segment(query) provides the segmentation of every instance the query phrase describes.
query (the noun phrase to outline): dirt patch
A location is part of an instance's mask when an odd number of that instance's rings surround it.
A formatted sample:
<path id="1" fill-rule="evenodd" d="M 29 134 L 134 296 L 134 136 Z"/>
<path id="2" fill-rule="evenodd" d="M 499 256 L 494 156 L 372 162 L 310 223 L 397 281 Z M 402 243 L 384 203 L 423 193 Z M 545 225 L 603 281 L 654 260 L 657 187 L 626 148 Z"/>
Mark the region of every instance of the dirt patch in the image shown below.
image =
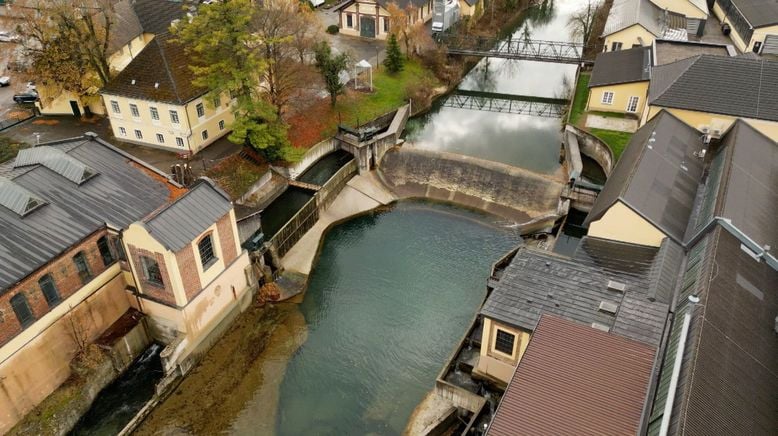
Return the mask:
<path id="1" fill-rule="evenodd" d="M 260 307 L 253 307 L 242 314 L 231 328 L 184 380 L 170 397 L 153 411 L 134 434 L 140 435 L 179 434 L 209 435 L 223 433 L 230 428 L 239 433 L 270 434 L 274 429 L 279 390 L 288 361 L 307 337 L 305 320 L 295 304 L 282 303 Z"/>
<path id="2" fill-rule="evenodd" d="M 43 125 L 54 126 L 59 124 L 59 120 L 49 119 L 38 119 L 33 121 L 32 120 L 32 124 L 37 125 Z"/>

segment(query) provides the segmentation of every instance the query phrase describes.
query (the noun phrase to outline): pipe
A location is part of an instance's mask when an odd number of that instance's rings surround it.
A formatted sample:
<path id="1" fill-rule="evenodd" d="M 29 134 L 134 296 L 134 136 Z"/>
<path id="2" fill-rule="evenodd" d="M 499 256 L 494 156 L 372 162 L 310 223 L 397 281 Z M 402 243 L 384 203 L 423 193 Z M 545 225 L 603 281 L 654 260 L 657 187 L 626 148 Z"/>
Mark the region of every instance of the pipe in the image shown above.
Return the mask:
<path id="1" fill-rule="evenodd" d="M 659 433 L 660 436 L 667 436 L 668 433 L 670 420 L 674 403 L 675 395 L 681 368 L 682 360 L 689 329 L 691 318 L 690 312 L 686 312 L 684 316 L 681 335 L 676 353 L 674 365 L 668 392 L 668 396 L 665 405 L 662 422 Z"/>

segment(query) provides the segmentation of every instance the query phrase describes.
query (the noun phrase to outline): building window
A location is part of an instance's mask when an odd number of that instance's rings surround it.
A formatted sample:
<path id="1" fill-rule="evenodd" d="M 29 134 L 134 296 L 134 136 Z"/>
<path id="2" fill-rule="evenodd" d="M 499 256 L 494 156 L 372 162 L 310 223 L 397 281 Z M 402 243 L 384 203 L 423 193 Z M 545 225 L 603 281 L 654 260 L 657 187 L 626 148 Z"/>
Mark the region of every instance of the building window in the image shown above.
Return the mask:
<path id="1" fill-rule="evenodd" d="M 83 252 L 79 252 L 73 257 L 73 261 L 77 269 L 80 278 L 82 283 L 85 284 L 89 282 L 92 278 L 92 274 L 89 268 L 86 258 L 85 254 Z"/>
<path id="2" fill-rule="evenodd" d="M 143 136 L 141 131 L 136 129 L 137 130 L 134 130 L 135 135 L 136 139 L 143 139 Z"/>
<path id="3" fill-rule="evenodd" d="M 134 104 L 130 104 L 131 115 L 136 118 L 139 118 L 140 116 L 139 111 L 137 105 Z"/>
<path id="4" fill-rule="evenodd" d="M 614 93 L 609 91 L 605 91 L 602 96 L 602 103 L 608 105 L 612 104 L 614 95 Z"/>
<path id="5" fill-rule="evenodd" d="M 220 120 L 218 124 L 219 130 L 224 130 L 225 126 L 225 124 L 224 120 Z"/>
<path id="6" fill-rule="evenodd" d="M 156 136 L 158 143 L 163 144 L 165 143 L 163 134 L 157 133 Z"/>
<path id="7" fill-rule="evenodd" d="M 25 328 L 32 324 L 35 320 L 33 314 L 25 296 L 21 292 L 10 299 L 11 306 L 19 322 L 23 328 Z"/>
<path id="8" fill-rule="evenodd" d="M 182 147 L 184 147 L 184 142 L 182 138 L 180 137 L 176 137 L 176 142 L 177 146 Z"/>
<path id="9" fill-rule="evenodd" d="M 611 51 L 617 51 L 621 50 L 623 44 L 620 42 L 613 42 L 612 44 Z"/>
<path id="10" fill-rule="evenodd" d="M 158 262 L 151 258 L 147 256 L 140 256 L 140 260 L 143 276 L 146 282 L 150 283 L 157 286 L 164 286 L 160 268 Z"/>
<path id="11" fill-rule="evenodd" d="M 156 107 L 150 107 L 150 113 L 152 120 L 158 121 L 159 119 L 159 113 Z"/>
<path id="12" fill-rule="evenodd" d="M 201 102 L 196 105 L 196 110 L 198 118 L 201 118 L 205 116 L 205 111 L 203 103 Z"/>
<path id="13" fill-rule="evenodd" d="M 347 14 L 346 17 L 346 27 L 349 28 L 353 28 L 353 18 L 352 14 Z"/>
<path id="14" fill-rule="evenodd" d="M 119 131 L 120 135 L 126 137 L 127 133 L 125 128 L 123 127 L 119 127 Z"/>
<path id="15" fill-rule="evenodd" d="M 383 18 L 383 31 L 386 33 L 390 32 L 389 31 L 389 19 L 387 18 Z"/>
<path id="16" fill-rule="evenodd" d="M 639 102 L 639 97 L 635 96 L 630 96 L 628 102 L 626 110 L 629 112 L 633 113 L 637 111 L 637 107 Z"/>
<path id="17" fill-rule="evenodd" d="M 515 339 L 515 335 L 499 329 L 497 331 L 495 342 L 495 350 L 508 355 L 513 355 L 513 350 Z"/>
<path id="18" fill-rule="evenodd" d="M 54 282 L 50 274 L 47 274 L 40 278 L 38 282 L 40 288 L 49 307 L 53 307 L 57 305 L 61 300 L 61 298 Z"/>
<path id="19" fill-rule="evenodd" d="M 111 100 L 110 102 L 113 113 L 118 114 L 120 114 L 120 108 L 118 103 L 119 102 Z"/>
<path id="20" fill-rule="evenodd" d="M 214 254 L 213 248 L 212 239 L 211 235 L 207 235 L 202 238 L 198 244 L 198 249 L 200 256 L 203 269 L 204 271 L 213 264 L 217 260 Z"/>
<path id="21" fill-rule="evenodd" d="M 179 117 L 177 111 L 173 110 L 170 110 L 169 112 L 171 123 L 175 124 L 179 124 Z"/>
<path id="22" fill-rule="evenodd" d="M 201 135 L 203 140 L 207 140 L 208 138 L 208 132 L 207 130 L 203 130 L 202 134 Z"/>
<path id="23" fill-rule="evenodd" d="M 108 237 L 104 236 L 97 240 L 97 246 L 101 256 L 104 265 L 107 267 L 112 264 L 116 260 L 111 250 L 109 242 Z"/>
<path id="24" fill-rule="evenodd" d="M 124 250 L 121 240 L 118 238 L 112 238 L 111 240 L 113 244 L 114 249 L 117 254 L 119 260 L 125 261 L 127 260 L 125 251 Z"/>

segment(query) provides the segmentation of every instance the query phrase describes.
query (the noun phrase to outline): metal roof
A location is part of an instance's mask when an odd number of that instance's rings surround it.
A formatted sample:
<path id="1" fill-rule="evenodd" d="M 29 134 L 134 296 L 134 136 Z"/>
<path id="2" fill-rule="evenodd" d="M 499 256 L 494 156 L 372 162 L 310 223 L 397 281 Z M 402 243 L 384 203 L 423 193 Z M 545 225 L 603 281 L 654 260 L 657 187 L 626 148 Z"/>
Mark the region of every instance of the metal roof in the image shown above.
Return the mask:
<path id="1" fill-rule="evenodd" d="M 744 17 L 751 25 L 752 27 L 756 28 L 778 24 L 778 3 L 774 0 L 731 0 Z"/>
<path id="2" fill-rule="evenodd" d="M 541 314 L 548 313 L 586 324 L 597 323 L 608 327 L 613 332 L 654 345 L 659 343 L 666 316 L 669 300 L 650 301 L 649 290 L 649 280 L 660 263 L 657 255 L 660 250 L 656 248 L 588 237 L 583 238 L 573 258 L 563 257 L 548 252 L 526 248 L 521 248 L 503 273 L 495 288 L 485 302 L 480 313 L 495 320 L 529 331 L 534 328 Z M 601 302 L 614 303 L 619 307 L 616 314 L 599 310 Z M 610 281 L 626 284 L 626 290 L 622 292 L 607 289 Z"/>
<path id="3" fill-rule="evenodd" d="M 653 49 L 649 46 L 616 51 L 604 52 L 597 55 L 589 84 L 589 87 L 645 81 L 649 81 L 651 68 L 651 54 Z"/>
<path id="4" fill-rule="evenodd" d="M 170 192 L 164 176 L 118 149 L 96 138 L 81 137 L 48 144 L 49 147 L 65 151 L 69 155 L 101 174 L 83 185 L 63 181 L 62 176 L 40 165 L 13 168 L 13 160 L 0 165 L 0 173 L 37 197 L 48 203 L 23 217 L 5 208 L 0 208 L 0 294 L 19 281 L 84 238 L 108 224 L 118 227 L 125 227 L 131 223 L 144 217 L 167 202 Z"/>
<path id="5" fill-rule="evenodd" d="M 667 111 L 662 111 L 634 134 L 586 219 L 585 225 L 599 219 L 615 202 L 620 201 L 679 243 L 683 242 L 699 184 L 702 179 L 704 161 L 694 155 L 703 148 L 701 134 Z"/>
<path id="6" fill-rule="evenodd" d="M 199 182 L 185 194 L 165 208 L 146 220 L 145 225 L 150 234 L 167 248 L 173 251 L 178 251 L 195 240 L 200 234 L 215 223 L 233 208 L 229 196 L 220 189 L 210 180 L 201 177 Z"/>
<path id="7" fill-rule="evenodd" d="M 670 34 L 665 35 L 669 27 L 665 15 L 664 11 L 654 4 L 649 0 L 614 0 L 605 25 L 603 36 L 607 36 L 637 24 L 641 25 L 649 32 L 658 37 L 663 36 L 670 37 Z"/>
<path id="8" fill-rule="evenodd" d="M 778 61 L 737 56 L 729 57 L 705 54 L 653 68 L 651 82 L 649 88 L 649 104 L 656 106 L 683 109 L 774 121 L 778 121 L 778 101 L 775 97 L 778 93 Z"/>
<path id="9" fill-rule="evenodd" d="M 12 181 L 0 176 L 0 205 L 14 212 L 18 215 L 22 217 L 36 208 L 45 204 L 44 201 L 26 189 L 18 185 Z"/>
<path id="10" fill-rule="evenodd" d="M 39 146 L 19 151 L 13 164 L 14 168 L 19 168 L 34 165 L 42 165 L 69 180 L 79 185 L 97 174 L 97 172 L 84 163 L 74 158 L 59 148 L 50 146 Z"/>
<path id="11" fill-rule="evenodd" d="M 543 315 L 502 398 L 487 432 L 491 436 L 548 435 L 628 435 L 637 433 L 654 359 L 655 348 L 617 335 L 549 315 Z"/>
<path id="12" fill-rule="evenodd" d="M 681 334 L 682 316 L 691 312 L 691 322 L 682 360 L 668 434 L 778 434 L 778 372 L 778 337 L 775 332 L 775 318 L 778 311 L 778 273 L 764 262 L 758 261 L 743 249 L 740 239 L 717 225 L 689 251 L 678 297 L 678 305 L 661 367 L 648 426 L 648 435 L 657 435 L 662 424 L 664 407 L 669 396 L 670 375 L 675 361 Z M 687 298 L 695 294 L 700 300 L 696 305 Z"/>

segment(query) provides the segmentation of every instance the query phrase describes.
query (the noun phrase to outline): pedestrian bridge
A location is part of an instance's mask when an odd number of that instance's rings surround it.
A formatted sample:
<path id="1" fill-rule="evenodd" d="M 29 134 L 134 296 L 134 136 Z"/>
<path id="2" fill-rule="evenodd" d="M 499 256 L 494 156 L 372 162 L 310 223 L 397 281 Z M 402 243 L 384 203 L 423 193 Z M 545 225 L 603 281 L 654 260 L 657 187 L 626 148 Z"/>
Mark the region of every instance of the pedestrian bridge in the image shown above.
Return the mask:
<path id="1" fill-rule="evenodd" d="M 449 55 L 460 55 L 502 58 L 506 59 L 538 61 L 575 64 L 592 62 L 583 59 L 584 44 L 579 43 L 555 41 L 533 40 L 521 38 L 511 38 L 507 39 L 495 37 L 488 37 L 447 33 L 439 33 L 434 36 L 437 43 L 446 47 Z"/>
<path id="2" fill-rule="evenodd" d="M 447 107 L 494 112 L 536 116 L 554 118 L 562 118 L 568 104 L 567 100 L 561 99 L 494 93 L 476 91 L 456 90 L 443 101 L 443 106 Z"/>

